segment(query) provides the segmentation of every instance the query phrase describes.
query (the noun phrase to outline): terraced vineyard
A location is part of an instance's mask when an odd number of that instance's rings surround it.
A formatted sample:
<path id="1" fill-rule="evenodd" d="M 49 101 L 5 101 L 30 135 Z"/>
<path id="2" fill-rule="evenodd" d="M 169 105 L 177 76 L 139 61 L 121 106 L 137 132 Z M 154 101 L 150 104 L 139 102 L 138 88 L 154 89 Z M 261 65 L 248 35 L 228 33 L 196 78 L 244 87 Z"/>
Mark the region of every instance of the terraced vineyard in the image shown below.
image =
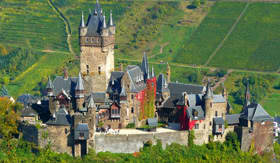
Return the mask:
<path id="1" fill-rule="evenodd" d="M 279 54 L 280 46 L 280 8 L 280 4 L 266 3 L 252 3 L 243 17 L 238 24 L 236 28 L 225 43 L 224 45 L 210 63 L 211 66 L 227 68 L 234 68 L 255 70 L 264 71 L 276 71 L 280 66 Z"/>
<path id="2" fill-rule="evenodd" d="M 191 64 L 204 64 L 213 51 L 217 48 L 218 44 L 222 41 L 233 24 L 242 11 L 246 4 L 241 2 L 217 2 L 211 9 L 211 10 L 195 32 L 193 33 L 191 37 L 178 52 L 173 56 L 172 61 L 176 63 Z"/>
<path id="3" fill-rule="evenodd" d="M 58 19 L 58 17 L 49 6 L 46 0 L 27 1 L 19 0 L 2 0 L 0 3 L 0 44 L 6 47 L 8 46 L 15 47 L 29 47 L 33 49 L 40 50 L 48 50 L 63 51 L 67 51 L 66 35 L 64 26 L 63 22 Z"/>

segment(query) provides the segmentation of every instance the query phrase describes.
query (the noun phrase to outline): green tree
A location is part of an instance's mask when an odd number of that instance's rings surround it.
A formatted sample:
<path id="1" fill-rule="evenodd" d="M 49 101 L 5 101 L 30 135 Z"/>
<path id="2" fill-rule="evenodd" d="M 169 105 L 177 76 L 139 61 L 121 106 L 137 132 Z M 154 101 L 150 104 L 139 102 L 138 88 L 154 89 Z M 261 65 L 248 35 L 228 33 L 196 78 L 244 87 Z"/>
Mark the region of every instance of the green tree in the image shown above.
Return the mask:
<path id="1" fill-rule="evenodd" d="M 13 134 L 19 133 L 18 132 L 17 128 L 18 126 L 19 114 L 19 110 L 22 109 L 22 105 L 17 103 L 13 104 L 8 98 L 4 97 L 5 98 L 0 98 L 0 135 L 1 135 L 5 138 L 11 138 Z"/>

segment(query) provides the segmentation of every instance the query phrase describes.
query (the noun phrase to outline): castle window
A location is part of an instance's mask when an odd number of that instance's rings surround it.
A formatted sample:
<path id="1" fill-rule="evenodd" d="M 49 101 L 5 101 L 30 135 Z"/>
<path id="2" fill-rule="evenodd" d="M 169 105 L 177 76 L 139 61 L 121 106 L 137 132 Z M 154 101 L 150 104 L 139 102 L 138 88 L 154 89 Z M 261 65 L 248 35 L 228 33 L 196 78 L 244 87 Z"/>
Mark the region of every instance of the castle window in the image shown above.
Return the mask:
<path id="1" fill-rule="evenodd" d="M 211 120 L 209 123 L 209 126 L 211 126 Z"/>
<path id="2" fill-rule="evenodd" d="M 98 73 L 100 76 L 101 72 L 101 67 L 99 65 L 98 69 Z"/>
<path id="3" fill-rule="evenodd" d="M 205 130 L 206 126 L 205 123 L 203 127 Z"/>
<path id="4" fill-rule="evenodd" d="M 195 124 L 195 129 L 199 129 L 199 124 Z"/>
<path id="5" fill-rule="evenodd" d="M 212 108 L 212 101 L 210 104 L 210 108 Z"/>
<path id="6" fill-rule="evenodd" d="M 215 112 L 215 117 L 219 116 L 218 115 L 218 112 L 216 110 Z"/>
<path id="7" fill-rule="evenodd" d="M 131 95 L 131 99 L 133 100 L 134 99 L 134 95 Z"/>
<path id="8" fill-rule="evenodd" d="M 89 65 L 86 65 L 87 70 L 87 74 L 89 74 Z"/>
<path id="9" fill-rule="evenodd" d="M 84 137 L 84 133 L 80 133 L 80 137 Z"/>
<path id="10" fill-rule="evenodd" d="M 131 113 L 134 113 L 134 108 L 132 107 L 131 109 Z"/>

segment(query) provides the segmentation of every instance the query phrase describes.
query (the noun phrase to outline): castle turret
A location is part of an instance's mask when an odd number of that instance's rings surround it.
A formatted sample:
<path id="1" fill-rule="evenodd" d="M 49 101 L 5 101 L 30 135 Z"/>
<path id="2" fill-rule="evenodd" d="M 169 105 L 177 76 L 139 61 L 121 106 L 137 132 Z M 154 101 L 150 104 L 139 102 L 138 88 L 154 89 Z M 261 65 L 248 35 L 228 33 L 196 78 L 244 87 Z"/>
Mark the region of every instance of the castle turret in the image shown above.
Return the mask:
<path id="1" fill-rule="evenodd" d="M 146 81 L 149 77 L 149 66 L 147 57 L 145 52 L 144 51 L 144 55 L 143 55 L 141 68 L 144 76 L 144 80 Z"/>
<path id="2" fill-rule="evenodd" d="M 47 87 L 46 85 L 47 95 L 48 97 L 52 97 L 53 95 L 54 87 L 52 82 L 49 76 L 48 80 Z"/>
<path id="3" fill-rule="evenodd" d="M 75 89 L 76 106 L 76 109 L 81 110 L 83 109 L 84 99 L 84 87 L 83 80 L 81 76 L 81 73 L 79 73 L 79 75 Z"/>
<path id="4" fill-rule="evenodd" d="M 205 107 L 204 105 L 205 113 L 205 117 L 206 119 L 210 120 L 211 116 L 212 107 L 213 103 L 213 93 L 210 85 L 210 81 L 208 81 L 206 88 L 206 92 L 204 96 L 204 101 Z"/>
<path id="5" fill-rule="evenodd" d="M 127 100 L 127 96 L 126 91 L 124 84 L 123 83 L 122 88 L 120 95 L 120 100 L 123 101 Z"/>
<path id="6" fill-rule="evenodd" d="M 113 21 L 113 17 L 112 10 L 110 12 L 109 25 L 109 31 L 113 36 L 116 32 L 116 28 Z"/>
<path id="7" fill-rule="evenodd" d="M 163 97 L 163 101 L 165 101 L 170 95 L 170 91 L 168 87 L 168 85 L 165 78 L 163 74 L 160 74 L 157 81 L 156 87 L 156 91 Z"/>
<path id="8" fill-rule="evenodd" d="M 108 86 L 110 79 L 110 75 L 113 70 L 114 72 L 114 53 L 115 33 L 110 31 L 115 28 L 115 26 L 107 25 L 105 15 L 98 1 L 97 2 L 94 11 L 88 16 L 88 20 L 85 24 L 85 27 L 80 26 L 80 52 L 81 50 L 80 59 L 80 69 L 88 88 L 90 92 L 105 92 Z"/>
<path id="9" fill-rule="evenodd" d="M 154 71 L 154 67 L 152 65 L 152 69 L 151 78 L 154 78 L 155 76 Z"/>
<path id="10" fill-rule="evenodd" d="M 109 29 L 107 27 L 105 14 L 104 12 L 103 18 L 103 22 L 102 25 L 103 23 L 102 28 L 102 34 L 100 35 L 105 36 L 109 36 Z"/>

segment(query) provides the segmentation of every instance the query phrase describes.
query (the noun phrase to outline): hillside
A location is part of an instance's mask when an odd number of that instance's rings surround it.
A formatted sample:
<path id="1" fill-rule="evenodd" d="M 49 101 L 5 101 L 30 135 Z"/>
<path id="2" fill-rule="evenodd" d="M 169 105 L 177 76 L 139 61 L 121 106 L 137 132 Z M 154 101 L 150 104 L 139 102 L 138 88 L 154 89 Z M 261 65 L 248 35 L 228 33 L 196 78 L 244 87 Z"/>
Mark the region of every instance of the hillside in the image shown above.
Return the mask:
<path id="1" fill-rule="evenodd" d="M 277 59 L 279 49 L 279 19 L 280 5 L 271 3 L 219 2 L 208 2 L 195 9 L 189 8 L 190 2 L 182 1 L 134 1 L 100 1 L 107 17 L 111 9 L 117 28 L 115 52 L 116 70 L 121 63 L 125 66 L 129 64 L 139 64 L 144 51 L 146 51 L 150 62 L 154 66 L 156 73 L 165 73 L 167 61 L 171 66 L 172 81 L 195 83 L 201 83 L 206 79 L 222 69 L 232 69 L 231 71 L 243 73 L 242 77 L 256 75 L 265 71 L 271 71 L 273 77 L 266 94 L 260 99 L 269 107 L 271 106 L 264 101 L 275 101 L 279 100 L 278 92 L 273 90 L 273 84 L 279 76 L 276 72 L 279 68 L 279 59 Z M 36 1 L 2 0 L 0 4 L 0 22 L 0 59 L 10 63 L 0 66 L 0 72 L 5 75 L 0 76 L 0 85 L 5 83 L 11 95 L 17 96 L 23 93 L 39 94 L 48 76 L 62 73 L 63 67 L 67 66 L 71 75 L 76 75 L 79 70 L 79 57 L 78 29 L 82 11 L 87 18 L 90 9 L 94 8 L 95 1 L 87 0 L 40 0 Z M 226 86 L 229 90 L 231 102 L 239 108 L 241 107 L 233 98 L 232 94 L 236 92 L 238 88 L 232 83 L 242 78 L 238 75 L 233 75 L 226 79 Z M 32 52 L 13 59 L 19 48 Z M 17 62 L 18 58 L 24 61 L 28 58 L 29 62 Z M 2 80 L 7 77 L 11 80 L 7 83 Z M 272 78 L 263 75 L 264 81 Z M 69 53 L 73 47 L 73 54 Z"/>

